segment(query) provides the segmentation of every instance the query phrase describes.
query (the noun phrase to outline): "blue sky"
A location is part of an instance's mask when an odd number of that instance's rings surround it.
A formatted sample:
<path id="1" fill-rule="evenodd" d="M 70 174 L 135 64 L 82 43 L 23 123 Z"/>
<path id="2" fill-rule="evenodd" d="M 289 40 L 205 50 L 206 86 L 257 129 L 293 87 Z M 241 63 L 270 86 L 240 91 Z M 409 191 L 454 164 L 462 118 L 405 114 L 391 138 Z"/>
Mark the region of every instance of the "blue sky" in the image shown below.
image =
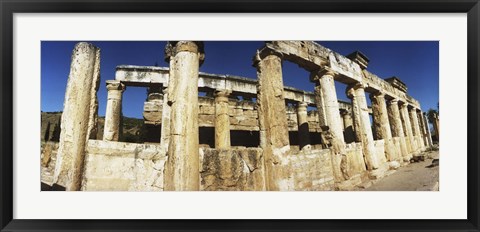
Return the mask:
<path id="1" fill-rule="evenodd" d="M 437 109 L 439 95 L 439 41 L 317 41 L 318 43 L 343 55 L 347 55 L 356 50 L 362 51 L 370 60 L 367 70 L 382 78 L 387 78 L 393 76 L 399 77 L 408 87 L 408 94 L 419 101 L 424 112 L 431 108 Z M 104 116 L 105 112 L 107 95 L 105 85 L 106 80 L 114 79 L 116 65 L 150 65 L 169 66 L 164 60 L 165 41 L 130 41 L 126 42 L 114 41 L 88 41 L 99 47 L 101 51 L 101 84 L 98 92 L 99 108 L 99 115 Z M 65 91 L 69 72 L 71 55 L 73 48 L 78 41 L 41 41 L 41 110 L 45 112 L 62 111 Z M 237 75 L 256 79 L 256 70 L 252 65 L 252 58 L 256 50 L 263 46 L 264 41 L 206 41 L 205 46 L 205 52 L 206 56 L 204 64 L 200 67 L 200 71 L 209 73 Z M 123 115 L 129 117 L 142 118 L 143 104 L 146 98 L 146 89 L 138 87 L 128 87 L 123 96 Z M 306 90 L 313 91 L 313 83 L 309 82 L 309 73 L 292 63 L 285 61 L 283 65 L 283 75 L 284 85 Z M 340 100 L 350 101 L 345 94 L 345 85 L 336 81 L 337 95 Z"/>

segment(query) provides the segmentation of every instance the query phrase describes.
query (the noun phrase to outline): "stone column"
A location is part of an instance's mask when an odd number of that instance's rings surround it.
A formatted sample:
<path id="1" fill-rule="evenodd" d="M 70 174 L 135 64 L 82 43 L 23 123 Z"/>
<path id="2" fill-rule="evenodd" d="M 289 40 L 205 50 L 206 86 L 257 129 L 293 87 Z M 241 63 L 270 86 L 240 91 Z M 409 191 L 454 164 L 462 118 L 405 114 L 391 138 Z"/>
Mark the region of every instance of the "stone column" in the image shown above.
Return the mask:
<path id="1" fill-rule="evenodd" d="M 177 42 L 168 42 L 166 49 L 166 59 L 170 61 L 170 66 L 168 94 L 168 103 L 170 106 L 170 136 L 168 150 L 167 154 L 168 156 L 165 166 L 165 171 L 164 188 L 168 191 L 192 191 L 199 190 L 200 185 L 199 174 L 199 139 L 198 116 L 198 81 L 199 67 L 204 56 L 202 42 L 182 41 Z"/>
<path id="2" fill-rule="evenodd" d="M 265 166 L 265 179 L 266 189 L 272 191 L 281 190 L 282 186 L 279 186 L 278 181 L 280 173 L 277 170 L 278 160 L 290 150 L 286 109 L 284 97 L 284 89 L 282 77 L 282 54 L 277 53 L 267 48 L 263 48 L 261 51 L 257 51 L 253 64 L 256 68 L 258 81 L 257 88 L 257 104 L 260 132 L 260 145 L 263 149 Z"/>
<path id="3" fill-rule="evenodd" d="M 420 130 L 421 138 L 423 145 L 424 150 L 427 146 L 428 148 L 428 141 L 426 129 L 422 112 L 423 111 L 419 110 L 415 113 L 417 114 L 417 118 L 419 122 L 419 126 Z"/>
<path id="4" fill-rule="evenodd" d="M 231 92 L 230 90 L 216 90 L 215 93 L 215 148 L 220 149 L 229 149 L 231 144 L 230 137 L 230 117 L 228 113 L 228 108 L 229 106 L 228 101 L 228 97 Z"/>
<path id="5" fill-rule="evenodd" d="M 433 142 L 431 133 L 429 125 L 429 122 L 426 114 L 423 115 L 424 120 L 424 124 L 425 126 L 427 139 L 429 147 L 432 147 L 433 146 Z"/>
<path id="6" fill-rule="evenodd" d="M 345 141 L 346 143 L 350 143 L 355 142 L 355 134 L 353 125 L 353 121 L 351 113 L 351 111 L 347 110 L 342 110 L 340 112 L 342 116 L 344 127 L 344 135 Z"/>
<path id="7" fill-rule="evenodd" d="M 298 129 L 299 147 L 300 149 L 307 148 L 305 149 L 310 149 L 311 147 L 309 126 L 307 116 L 307 108 L 308 104 L 304 102 L 299 102 L 297 105 L 297 117 Z"/>
<path id="8" fill-rule="evenodd" d="M 311 74 L 311 80 L 315 82 L 316 95 L 321 94 L 315 98 L 317 99 L 321 99 L 321 103 L 317 102 L 318 111 L 324 113 L 319 113 L 320 126 L 325 126 L 321 123 L 326 123 L 334 138 L 343 149 L 345 145 L 343 133 L 343 121 L 340 115 L 339 105 L 335 88 L 334 78 L 335 74 L 327 68 L 322 70 Z M 322 122 L 323 119 L 326 122 Z"/>
<path id="9" fill-rule="evenodd" d="M 105 141 L 118 141 L 120 136 L 121 121 L 122 111 L 122 94 L 125 89 L 125 85 L 118 81 L 112 80 L 108 80 L 106 83 L 108 93 L 106 110 L 105 119 L 103 139 Z"/>
<path id="10" fill-rule="evenodd" d="M 391 128 L 392 136 L 395 137 L 399 137 L 400 141 L 400 148 L 401 156 L 403 157 L 403 161 L 407 162 L 409 161 L 411 157 L 408 150 L 407 145 L 404 129 L 404 127 L 402 123 L 401 116 L 399 108 L 399 104 L 398 99 L 393 99 L 389 101 L 388 102 L 388 112 L 389 120 Z"/>
<path id="11" fill-rule="evenodd" d="M 350 86 L 347 90 L 347 94 L 352 100 L 352 107 L 357 108 L 357 112 L 354 111 L 354 121 L 359 122 L 354 125 L 359 127 L 354 128 L 358 131 L 358 134 L 362 143 L 365 160 L 368 170 L 374 170 L 379 168 L 380 162 L 375 152 L 374 142 L 373 135 L 371 127 L 367 103 L 364 89 L 364 85 L 359 83 L 353 86 Z"/>
<path id="12" fill-rule="evenodd" d="M 406 144 L 409 144 L 408 148 L 410 153 L 412 153 L 416 151 L 416 144 L 413 133 L 412 126 L 409 115 L 407 105 L 408 104 L 404 103 L 400 106 L 400 110 L 403 122 L 404 122 L 403 126 L 404 126 L 405 133 L 407 138 L 405 139 L 409 142 Z"/>
<path id="13" fill-rule="evenodd" d="M 439 116 L 435 113 L 434 112 L 433 117 L 434 119 L 433 124 L 435 132 L 435 134 L 437 138 L 438 142 L 439 140 Z"/>
<path id="14" fill-rule="evenodd" d="M 64 107 L 62 115 L 60 139 L 53 183 L 64 187 L 68 191 L 77 191 L 81 189 L 81 184 L 83 176 L 83 169 L 86 146 L 88 140 L 95 130 L 98 105 L 96 94 L 98 90 L 100 78 L 100 49 L 89 43 L 81 42 L 76 45 L 72 53 L 71 60 L 71 66 L 66 89 Z"/>
<path id="15" fill-rule="evenodd" d="M 163 94 L 162 110 L 161 129 L 160 145 L 162 149 L 162 150 L 167 151 L 168 149 L 171 134 L 170 133 L 171 112 L 171 108 L 169 104 L 168 103 L 168 87 L 162 90 Z"/>
<path id="16" fill-rule="evenodd" d="M 423 150 L 423 141 L 421 138 L 422 136 L 420 132 L 419 122 L 415 108 L 410 108 L 412 109 L 408 109 L 409 112 L 412 125 L 412 129 L 416 145 L 416 150 Z"/>
<path id="17" fill-rule="evenodd" d="M 392 136 L 389 119 L 388 118 L 388 113 L 385 98 L 385 94 L 381 92 L 377 92 L 370 95 L 372 106 L 373 118 L 375 130 L 376 138 L 384 140 L 385 154 L 388 161 L 393 161 L 399 158 L 397 153 L 396 153 L 392 143 Z"/>

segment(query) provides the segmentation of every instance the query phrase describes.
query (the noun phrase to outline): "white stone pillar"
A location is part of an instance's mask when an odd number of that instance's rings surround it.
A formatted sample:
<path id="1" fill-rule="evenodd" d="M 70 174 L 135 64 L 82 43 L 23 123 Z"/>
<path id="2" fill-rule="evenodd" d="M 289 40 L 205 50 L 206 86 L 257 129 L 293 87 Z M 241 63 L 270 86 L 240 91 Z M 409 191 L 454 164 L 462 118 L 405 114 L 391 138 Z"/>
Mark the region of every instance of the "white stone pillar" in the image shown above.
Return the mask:
<path id="1" fill-rule="evenodd" d="M 171 113 L 171 108 L 169 104 L 168 103 L 168 88 L 164 89 L 163 90 L 163 96 L 162 109 L 161 130 L 160 145 L 163 150 L 167 152 L 168 148 L 170 140 L 170 131 Z"/>
<path id="2" fill-rule="evenodd" d="M 380 165 L 380 161 L 376 155 L 375 150 L 373 135 L 370 122 L 368 107 L 367 103 L 363 84 L 358 84 L 349 87 L 347 91 L 347 95 L 352 99 L 352 108 L 353 104 L 357 104 L 358 111 L 356 115 L 354 112 L 354 120 L 358 122 L 358 128 L 354 128 L 358 131 L 358 134 L 362 143 L 365 160 L 368 170 L 373 170 L 378 169 Z"/>
<path id="3" fill-rule="evenodd" d="M 76 45 L 72 53 L 70 73 L 68 79 L 61 122 L 61 129 L 59 145 L 53 183 L 57 185 L 62 186 L 68 191 L 77 191 L 81 189 L 81 184 L 83 176 L 83 169 L 86 146 L 87 142 L 91 135 L 95 130 L 98 105 L 96 94 L 98 90 L 100 78 L 100 49 L 89 43 L 81 42 Z"/>
<path id="4" fill-rule="evenodd" d="M 215 148 L 220 149 L 229 149 L 231 145 L 230 136 L 230 117 L 228 113 L 228 108 L 229 106 L 228 101 L 228 97 L 231 92 L 230 90 L 216 90 L 215 93 Z"/>
<path id="5" fill-rule="evenodd" d="M 290 149 L 286 109 L 284 95 L 284 89 L 282 77 L 282 54 L 277 53 L 267 48 L 263 48 L 261 51 L 257 51 L 253 64 L 257 70 L 257 77 L 258 81 L 257 90 L 257 108 L 259 120 L 260 134 L 260 145 L 263 150 L 265 166 L 265 182 L 267 190 L 272 191 L 282 190 L 282 186 L 279 185 L 278 181 L 280 173 L 278 173 L 277 168 L 278 163 L 277 160 L 287 153 Z"/>
<path id="6" fill-rule="evenodd" d="M 420 132 L 419 122 L 415 108 L 410 108 L 412 109 L 408 109 L 410 115 L 410 119 L 412 123 L 412 130 L 414 137 L 417 151 L 422 150 L 423 150 L 423 141 L 421 138 L 422 136 Z"/>
<path id="7" fill-rule="evenodd" d="M 334 79 L 335 73 L 328 69 L 324 69 L 311 75 L 311 80 L 315 82 L 316 86 L 315 88 L 320 90 L 315 93 L 321 95 L 316 97 L 316 99 L 322 99 L 321 104 L 317 103 L 318 107 L 318 111 L 323 113 L 321 114 L 319 113 L 319 121 L 326 120 L 326 124 L 340 147 L 341 146 L 343 151 L 345 145 L 343 133 L 343 121 L 340 115 L 338 100 L 336 92 Z M 323 127 L 325 125 L 319 124 Z M 324 119 L 323 116 L 324 113 Z"/>
<path id="8" fill-rule="evenodd" d="M 299 148 L 302 149 L 307 148 L 305 149 L 310 149 L 311 147 L 309 127 L 307 116 L 307 110 L 308 104 L 304 102 L 300 102 L 298 103 L 297 104 L 297 116 L 298 130 Z"/>
<path id="9" fill-rule="evenodd" d="M 407 146 L 409 150 L 409 153 L 414 153 L 416 150 L 416 142 L 413 133 L 412 126 L 409 115 L 408 110 L 407 103 L 402 103 L 404 104 L 400 105 L 400 110 L 403 122 L 403 124 L 405 132 L 409 146 Z"/>
<path id="10" fill-rule="evenodd" d="M 394 148 L 391 131 L 387 108 L 385 100 L 385 94 L 381 92 L 377 92 L 370 95 L 372 106 L 373 118 L 375 130 L 376 138 L 384 140 L 385 154 L 388 161 L 392 161 L 397 160 L 399 156 Z"/>
<path id="11" fill-rule="evenodd" d="M 122 95 L 125 89 L 125 85 L 119 81 L 111 80 L 106 81 L 106 87 L 108 92 L 105 119 L 103 139 L 105 141 L 118 141 L 120 136 L 121 121 L 122 109 Z"/>
<path id="12" fill-rule="evenodd" d="M 427 134 L 424 122 L 422 111 L 420 109 L 416 111 L 416 113 L 418 121 L 420 133 L 421 134 L 420 139 L 421 140 L 423 145 L 423 149 L 426 149 L 424 148 L 428 147 L 428 143 Z"/>
<path id="13" fill-rule="evenodd" d="M 199 169 L 199 139 L 198 116 L 198 76 L 200 63 L 204 56 L 203 51 L 203 42 L 182 41 L 177 42 L 168 42 L 166 50 L 166 59 L 170 60 L 170 72 L 168 92 L 168 103 L 170 107 L 171 114 L 169 147 L 167 153 L 168 157 L 165 166 L 165 175 L 164 188 L 168 191 L 192 191 L 199 190 L 200 186 Z"/>
<path id="14" fill-rule="evenodd" d="M 346 143 L 350 143 L 355 142 L 355 133 L 353 123 L 352 114 L 351 110 L 342 110 L 341 113 L 343 121 L 344 127 L 344 138 Z"/>
<path id="15" fill-rule="evenodd" d="M 431 133 L 429 125 L 429 122 L 427 117 L 425 113 L 423 116 L 424 120 L 424 124 L 425 126 L 427 139 L 429 147 L 432 147 L 433 146 L 433 142 Z"/>
<path id="16" fill-rule="evenodd" d="M 434 127 L 435 133 L 436 136 L 438 141 L 439 141 L 439 117 L 435 112 L 433 116 L 434 120 L 433 123 L 432 121 Z"/>
<path id="17" fill-rule="evenodd" d="M 389 120 L 393 137 L 399 137 L 400 141 L 400 148 L 401 156 L 403 157 L 403 161 L 407 162 L 409 161 L 411 157 L 408 150 L 407 145 L 406 138 L 404 130 L 404 127 L 402 123 L 400 110 L 399 109 L 399 104 L 398 99 L 393 99 L 389 101 L 388 102 L 388 112 Z"/>

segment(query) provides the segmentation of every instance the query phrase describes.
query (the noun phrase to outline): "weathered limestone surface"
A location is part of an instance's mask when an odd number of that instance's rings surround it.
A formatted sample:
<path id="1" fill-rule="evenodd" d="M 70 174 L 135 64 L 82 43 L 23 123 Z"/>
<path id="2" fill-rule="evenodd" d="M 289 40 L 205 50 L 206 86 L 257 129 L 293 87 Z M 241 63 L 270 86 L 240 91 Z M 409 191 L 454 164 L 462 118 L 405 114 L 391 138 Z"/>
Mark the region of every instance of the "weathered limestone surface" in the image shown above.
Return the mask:
<path id="1" fill-rule="evenodd" d="M 225 191 L 265 191 L 264 174 L 264 169 L 262 151 L 260 148 L 239 148 L 237 147 L 232 149 L 202 149 L 200 154 L 201 168 L 200 172 L 201 180 L 201 185 L 200 190 L 212 191 L 216 191 L 220 190 Z"/>
<path id="2" fill-rule="evenodd" d="M 120 132 L 122 111 L 122 95 L 125 88 L 123 84 L 118 81 L 107 81 L 107 87 L 108 93 L 104 129 L 103 140 L 110 141 L 118 141 L 120 136 Z"/>
<path id="3" fill-rule="evenodd" d="M 267 49 L 257 53 L 254 59 L 254 65 L 257 69 L 258 82 L 257 91 L 257 103 L 259 120 L 260 134 L 260 147 L 263 149 L 265 162 L 265 177 L 266 189 L 270 191 L 281 190 L 281 187 L 278 182 L 278 158 L 288 152 L 290 148 L 289 143 L 288 130 L 285 105 L 283 81 L 282 78 L 281 54 L 273 53 Z"/>
<path id="4" fill-rule="evenodd" d="M 275 169 L 277 178 L 276 183 L 281 191 L 310 191 L 333 190 L 335 187 L 335 182 L 331 158 L 330 149 L 326 149 L 322 150 L 304 150 L 298 153 L 292 154 L 283 154 L 278 157 L 278 161 L 277 168 Z"/>
<path id="5" fill-rule="evenodd" d="M 100 49 L 90 44 L 82 42 L 77 44 L 73 50 L 69 78 L 68 78 L 61 124 L 61 130 L 59 148 L 53 183 L 65 187 L 66 190 L 73 191 L 80 190 L 83 171 L 83 165 L 85 153 L 85 145 L 90 136 L 95 134 L 98 104 L 96 94 L 99 86 L 100 76 Z"/>
<path id="6" fill-rule="evenodd" d="M 55 167 L 59 143 L 57 142 L 47 142 L 43 144 L 42 143 L 41 162 L 41 182 L 51 186 L 53 183 L 53 178 Z"/>
<path id="7" fill-rule="evenodd" d="M 215 93 L 215 148 L 220 149 L 226 149 L 230 148 L 230 117 L 228 111 L 229 107 L 228 100 L 228 96 L 231 92 L 227 90 L 217 91 Z"/>
<path id="8" fill-rule="evenodd" d="M 433 142 L 431 133 L 429 125 L 429 122 L 427 117 L 425 113 L 423 116 L 425 129 L 426 130 L 426 134 L 429 147 L 432 147 L 433 146 Z"/>
<path id="9" fill-rule="evenodd" d="M 416 152 L 416 142 L 413 133 L 412 128 L 412 124 L 411 124 L 407 106 L 406 104 L 402 104 L 400 107 L 400 111 L 403 125 L 406 136 L 407 143 L 407 147 L 410 153 Z"/>
<path id="10" fill-rule="evenodd" d="M 413 108 L 409 110 L 410 115 L 410 119 L 412 123 L 412 129 L 415 139 L 416 149 L 419 150 L 423 150 L 424 145 L 423 144 L 422 135 L 420 131 L 418 116 L 415 108 Z"/>
<path id="11" fill-rule="evenodd" d="M 377 139 L 383 139 L 385 146 L 385 155 L 388 161 L 398 160 L 400 156 L 395 148 L 392 143 L 392 136 L 388 114 L 384 93 L 378 92 L 370 95 L 372 105 L 373 115 L 373 119 L 375 130 L 375 134 Z"/>
<path id="12" fill-rule="evenodd" d="M 398 137 L 399 139 L 401 157 L 403 157 L 403 161 L 409 161 L 411 157 L 407 145 L 404 129 L 402 121 L 398 103 L 399 103 L 397 99 L 393 99 L 388 102 L 388 115 L 393 137 Z"/>
<path id="13" fill-rule="evenodd" d="M 168 43 L 166 52 L 167 57 L 170 61 L 170 77 L 168 92 L 168 103 L 171 108 L 170 137 L 168 151 L 168 157 L 165 169 L 165 190 L 170 191 L 185 191 L 199 190 L 199 146 L 198 123 L 198 76 L 200 61 L 203 57 L 203 44 L 189 41 L 182 41 L 174 43 Z"/>
<path id="14" fill-rule="evenodd" d="M 303 102 L 299 103 L 298 102 L 297 111 L 298 129 L 299 145 L 300 149 L 307 148 L 305 149 L 309 149 L 311 148 L 310 143 L 310 133 L 308 120 L 307 105 L 307 104 Z"/>
<path id="15" fill-rule="evenodd" d="M 350 143 L 355 142 L 355 131 L 353 125 L 352 110 L 342 110 L 341 113 L 344 125 L 344 137 L 345 141 L 347 144 Z"/>
<path id="16" fill-rule="evenodd" d="M 435 132 L 435 134 L 438 140 L 439 140 L 440 136 L 439 135 L 439 116 L 436 114 L 435 113 L 433 117 L 434 119 L 433 124 Z"/>
<path id="17" fill-rule="evenodd" d="M 83 177 L 82 186 L 82 191 L 160 191 L 164 190 L 164 166 L 166 158 L 165 150 L 161 149 L 160 145 L 146 144 L 138 144 L 108 141 L 90 140 L 88 142 L 87 153 L 85 161 L 85 172 Z"/>
<path id="18" fill-rule="evenodd" d="M 354 110 L 354 117 L 357 134 L 360 138 L 363 145 L 363 149 L 365 160 L 368 170 L 373 170 L 379 168 L 380 162 L 375 154 L 375 150 L 372 129 L 371 131 L 370 121 L 364 88 L 361 84 L 357 84 L 350 87 L 347 91 L 348 96 L 352 99 L 352 103 Z"/>

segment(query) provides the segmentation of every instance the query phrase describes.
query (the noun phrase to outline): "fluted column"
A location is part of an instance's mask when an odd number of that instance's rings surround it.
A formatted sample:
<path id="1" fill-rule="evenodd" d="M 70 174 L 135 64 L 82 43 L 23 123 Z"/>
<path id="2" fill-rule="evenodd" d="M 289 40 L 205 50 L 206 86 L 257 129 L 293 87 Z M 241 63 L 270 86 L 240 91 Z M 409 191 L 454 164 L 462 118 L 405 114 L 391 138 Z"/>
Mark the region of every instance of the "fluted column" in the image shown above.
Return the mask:
<path id="1" fill-rule="evenodd" d="M 399 156 L 394 148 L 392 141 L 392 136 L 388 114 L 385 98 L 385 94 L 381 92 L 377 92 L 370 95 L 372 106 L 373 116 L 376 138 L 384 140 L 385 154 L 388 161 L 393 161 L 399 158 Z"/>
<path id="2" fill-rule="evenodd" d="M 406 143 L 410 145 L 408 147 L 410 153 L 412 153 L 416 151 L 416 142 L 414 138 L 413 132 L 407 105 L 408 104 L 404 103 L 400 105 L 400 110 L 403 122 L 403 124 L 408 143 Z"/>
<path id="3" fill-rule="evenodd" d="M 357 123 L 355 124 L 357 132 L 358 137 L 359 136 L 362 143 L 365 160 L 368 170 L 378 169 L 381 163 L 375 153 L 374 141 L 370 121 L 367 102 L 364 89 L 364 85 L 359 83 L 353 86 L 350 86 L 347 90 L 347 94 L 352 100 L 352 107 L 359 109 L 354 115 L 354 119 Z"/>
<path id="4" fill-rule="evenodd" d="M 104 141 L 118 141 L 120 136 L 121 121 L 122 111 L 122 96 L 126 86 L 118 81 L 112 80 L 106 81 L 106 87 L 108 92 L 107 95 L 107 104 L 106 108 L 104 129 L 103 138 Z"/>
<path id="5" fill-rule="evenodd" d="M 429 147 L 432 147 L 433 146 L 433 142 L 431 132 L 430 130 L 428 118 L 426 114 L 423 115 L 423 116 L 425 128 L 426 130 L 427 139 Z"/>
<path id="6" fill-rule="evenodd" d="M 230 90 L 216 90 L 215 93 L 215 148 L 220 149 L 229 149 L 231 145 L 230 136 L 230 117 L 228 113 L 228 97 L 231 92 Z"/>
<path id="7" fill-rule="evenodd" d="M 400 141 L 400 148 L 401 156 L 403 157 L 403 161 L 409 161 L 411 157 L 408 150 L 407 145 L 406 138 L 399 108 L 399 104 L 398 99 L 393 99 L 389 101 L 388 102 L 388 112 L 389 120 L 391 128 L 392 136 L 394 137 L 398 137 Z"/>
<path id="8" fill-rule="evenodd" d="M 297 118 L 298 128 L 299 148 L 301 149 L 305 148 L 309 149 L 311 147 L 310 144 L 310 137 L 309 126 L 307 118 L 307 108 L 308 104 L 304 102 L 299 102 L 297 105 Z"/>
<path id="9" fill-rule="evenodd" d="M 171 120 L 170 125 L 170 136 L 168 150 L 167 154 L 168 156 L 165 166 L 164 188 L 168 191 L 190 191 L 199 190 L 200 185 L 199 170 L 199 139 L 198 116 L 198 81 L 199 67 L 204 57 L 202 42 L 182 41 L 177 42 L 168 42 L 166 49 L 166 59 L 170 61 L 169 85 L 168 90 L 168 103 L 170 107 Z"/>
<path id="10" fill-rule="evenodd" d="M 277 160 L 290 150 L 286 109 L 284 95 L 284 89 L 282 75 L 282 54 L 277 53 L 267 48 L 263 48 L 260 52 L 259 50 L 254 58 L 254 65 L 257 70 L 257 77 L 258 81 L 257 90 L 257 108 L 259 120 L 260 134 L 260 145 L 263 149 L 265 166 L 265 181 L 267 190 L 274 191 L 283 189 L 278 183 L 279 174 L 276 169 L 278 164 Z"/>
<path id="11" fill-rule="evenodd" d="M 53 180 L 54 184 L 65 187 L 67 191 L 77 191 L 81 189 L 81 184 L 83 176 L 83 170 L 86 145 L 88 140 L 94 133 L 96 129 L 98 104 L 96 94 L 98 90 L 100 79 L 100 49 L 89 43 L 82 42 L 75 45 L 71 58 L 71 65 L 65 95 L 64 106 L 61 121 L 61 129 L 59 145 Z"/>

